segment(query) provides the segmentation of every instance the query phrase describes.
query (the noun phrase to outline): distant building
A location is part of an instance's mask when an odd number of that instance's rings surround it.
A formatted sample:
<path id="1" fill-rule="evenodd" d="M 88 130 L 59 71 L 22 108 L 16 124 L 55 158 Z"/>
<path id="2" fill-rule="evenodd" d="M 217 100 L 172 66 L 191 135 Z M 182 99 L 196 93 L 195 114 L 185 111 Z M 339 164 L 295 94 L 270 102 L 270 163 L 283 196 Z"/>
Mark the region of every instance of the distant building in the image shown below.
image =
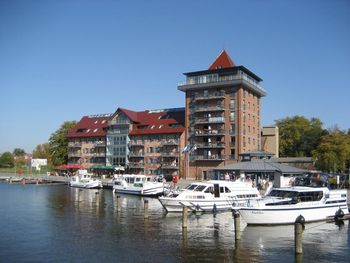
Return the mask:
<path id="1" fill-rule="evenodd" d="M 279 130 L 277 126 L 264 126 L 263 128 L 262 126 L 261 137 L 261 150 L 267 152 L 272 153 L 276 159 L 279 157 Z"/>
<path id="2" fill-rule="evenodd" d="M 119 165 L 128 167 L 128 172 L 137 174 L 158 175 L 162 174 L 167 177 L 178 176 L 183 172 L 183 158 L 180 151 L 184 146 L 185 142 L 184 131 L 184 123 L 185 109 L 181 108 L 157 110 L 135 111 L 119 108 L 110 119 L 107 134 L 107 165 Z"/>
<path id="3" fill-rule="evenodd" d="M 243 66 L 236 66 L 225 50 L 224 50 L 207 70 L 185 73 L 186 81 L 178 85 L 178 89 L 185 93 L 185 105 L 186 110 L 185 123 L 186 129 L 185 134 L 186 138 L 186 142 L 192 149 L 188 163 L 188 168 L 185 169 L 185 176 L 189 178 L 204 179 L 208 178 L 208 172 L 214 168 L 232 163 L 237 162 L 239 154 L 248 151 L 260 150 L 260 109 L 260 98 L 266 95 L 265 91 L 260 85 L 262 79 Z"/>
<path id="4" fill-rule="evenodd" d="M 68 139 L 68 164 L 78 164 L 88 168 L 94 165 L 106 165 L 106 132 L 108 125 L 108 121 L 112 114 L 103 114 L 101 115 L 97 115 L 85 116 L 70 130 L 66 136 Z"/>

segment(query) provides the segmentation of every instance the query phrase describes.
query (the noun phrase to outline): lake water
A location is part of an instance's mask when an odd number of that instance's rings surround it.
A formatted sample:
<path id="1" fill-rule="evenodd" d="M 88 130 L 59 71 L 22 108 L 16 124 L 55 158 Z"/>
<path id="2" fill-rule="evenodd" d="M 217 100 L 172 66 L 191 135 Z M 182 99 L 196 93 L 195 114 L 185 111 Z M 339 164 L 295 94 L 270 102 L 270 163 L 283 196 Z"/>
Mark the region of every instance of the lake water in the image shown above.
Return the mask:
<path id="1" fill-rule="evenodd" d="M 166 214 L 157 199 L 149 199 L 149 218 L 145 220 L 143 213 L 144 198 L 121 195 L 119 210 L 116 197 L 111 190 L 82 190 L 62 185 L 27 185 L 0 183 L 0 262 L 149 262 L 296 262 L 350 262 L 350 229 L 348 220 L 343 226 L 323 222 L 307 225 L 303 235 L 303 253 L 300 259 L 294 257 L 294 226 L 262 227 L 252 227 L 241 225 L 242 233 L 240 242 L 235 243 L 232 213 L 221 213 L 214 216 L 210 214 L 197 215 L 189 214 L 187 231 L 182 231 L 182 216 Z"/>

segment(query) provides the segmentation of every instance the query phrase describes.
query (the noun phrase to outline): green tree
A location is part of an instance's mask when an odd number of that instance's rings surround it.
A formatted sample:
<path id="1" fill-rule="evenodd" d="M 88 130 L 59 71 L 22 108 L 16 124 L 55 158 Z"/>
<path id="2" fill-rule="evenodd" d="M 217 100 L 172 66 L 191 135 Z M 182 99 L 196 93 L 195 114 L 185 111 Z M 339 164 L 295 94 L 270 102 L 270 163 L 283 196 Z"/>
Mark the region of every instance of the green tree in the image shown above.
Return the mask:
<path id="1" fill-rule="evenodd" d="M 52 158 L 52 163 L 54 166 L 61 165 L 67 163 L 68 159 L 68 140 L 66 137 L 67 133 L 76 125 L 76 121 L 67 121 L 62 124 L 60 128 L 52 134 L 49 140 L 49 141 L 50 150 Z"/>
<path id="2" fill-rule="evenodd" d="M 38 158 L 39 159 L 47 159 L 49 164 L 50 162 L 51 164 L 51 155 L 48 143 L 44 143 L 36 146 L 32 153 L 32 158 L 34 159 Z"/>
<path id="3" fill-rule="evenodd" d="M 0 157 L 0 167 L 12 167 L 10 168 L 14 167 L 15 162 L 14 157 L 11 152 L 4 152 Z"/>
<path id="4" fill-rule="evenodd" d="M 24 156 L 26 153 L 24 149 L 19 148 L 15 148 L 13 152 L 13 155 L 16 157 L 24 157 Z"/>
<path id="5" fill-rule="evenodd" d="M 280 143 L 280 157 L 292 157 L 311 156 L 313 150 L 318 146 L 321 136 L 325 134 L 325 130 L 323 130 L 322 126 L 323 124 L 320 119 L 316 118 L 311 118 L 310 120 L 302 116 L 295 116 L 291 117 L 287 117 L 276 121 L 276 125 L 279 127 Z"/>
<path id="6" fill-rule="evenodd" d="M 323 171 L 344 172 L 348 169 L 350 162 L 350 135 L 344 132 L 337 129 L 338 130 L 332 130 L 329 134 L 322 137 L 320 143 L 317 148 L 313 152 L 313 157 L 316 161 L 316 167 Z"/>

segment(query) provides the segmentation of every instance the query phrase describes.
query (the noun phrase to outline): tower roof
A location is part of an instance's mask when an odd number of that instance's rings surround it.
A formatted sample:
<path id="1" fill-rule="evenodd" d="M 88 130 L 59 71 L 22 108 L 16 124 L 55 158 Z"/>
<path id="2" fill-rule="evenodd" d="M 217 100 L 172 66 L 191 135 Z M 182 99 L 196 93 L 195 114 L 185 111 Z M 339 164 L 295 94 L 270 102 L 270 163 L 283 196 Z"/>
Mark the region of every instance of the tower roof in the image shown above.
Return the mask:
<path id="1" fill-rule="evenodd" d="M 211 65 L 209 68 L 209 70 L 213 70 L 221 68 L 226 68 L 235 67 L 235 65 L 234 63 L 228 54 L 224 49 L 221 53 Z"/>

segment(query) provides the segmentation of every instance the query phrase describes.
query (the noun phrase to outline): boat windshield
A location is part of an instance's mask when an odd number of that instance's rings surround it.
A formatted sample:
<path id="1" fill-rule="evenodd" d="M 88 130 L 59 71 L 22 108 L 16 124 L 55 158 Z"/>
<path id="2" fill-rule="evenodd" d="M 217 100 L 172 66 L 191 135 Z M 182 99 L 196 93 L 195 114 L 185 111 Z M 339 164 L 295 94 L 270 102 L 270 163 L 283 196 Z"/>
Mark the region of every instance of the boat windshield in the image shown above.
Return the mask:
<path id="1" fill-rule="evenodd" d="M 197 184 L 191 184 L 189 185 L 184 189 L 188 190 L 192 190 L 198 186 Z"/>
<path id="2" fill-rule="evenodd" d="M 205 185 L 198 185 L 194 190 L 194 191 L 198 191 L 199 192 L 203 191 L 206 187 Z"/>
<path id="3" fill-rule="evenodd" d="M 322 199 L 323 195 L 323 191 L 308 191 L 304 192 L 290 191 L 272 190 L 269 195 L 270 196 L 284 198 L 291 198 L 297 200 L 297 202 L 302 202 L 319 201 Z"/>
<path id="4" fill-rule="evenodd" d="M 285 198 L 292 198 L 297 196 L 298 194 L 298 192 L 292 191 L 286 191 L 276 190 L 272 190 L 269 194 L 269 196 Z"/>

